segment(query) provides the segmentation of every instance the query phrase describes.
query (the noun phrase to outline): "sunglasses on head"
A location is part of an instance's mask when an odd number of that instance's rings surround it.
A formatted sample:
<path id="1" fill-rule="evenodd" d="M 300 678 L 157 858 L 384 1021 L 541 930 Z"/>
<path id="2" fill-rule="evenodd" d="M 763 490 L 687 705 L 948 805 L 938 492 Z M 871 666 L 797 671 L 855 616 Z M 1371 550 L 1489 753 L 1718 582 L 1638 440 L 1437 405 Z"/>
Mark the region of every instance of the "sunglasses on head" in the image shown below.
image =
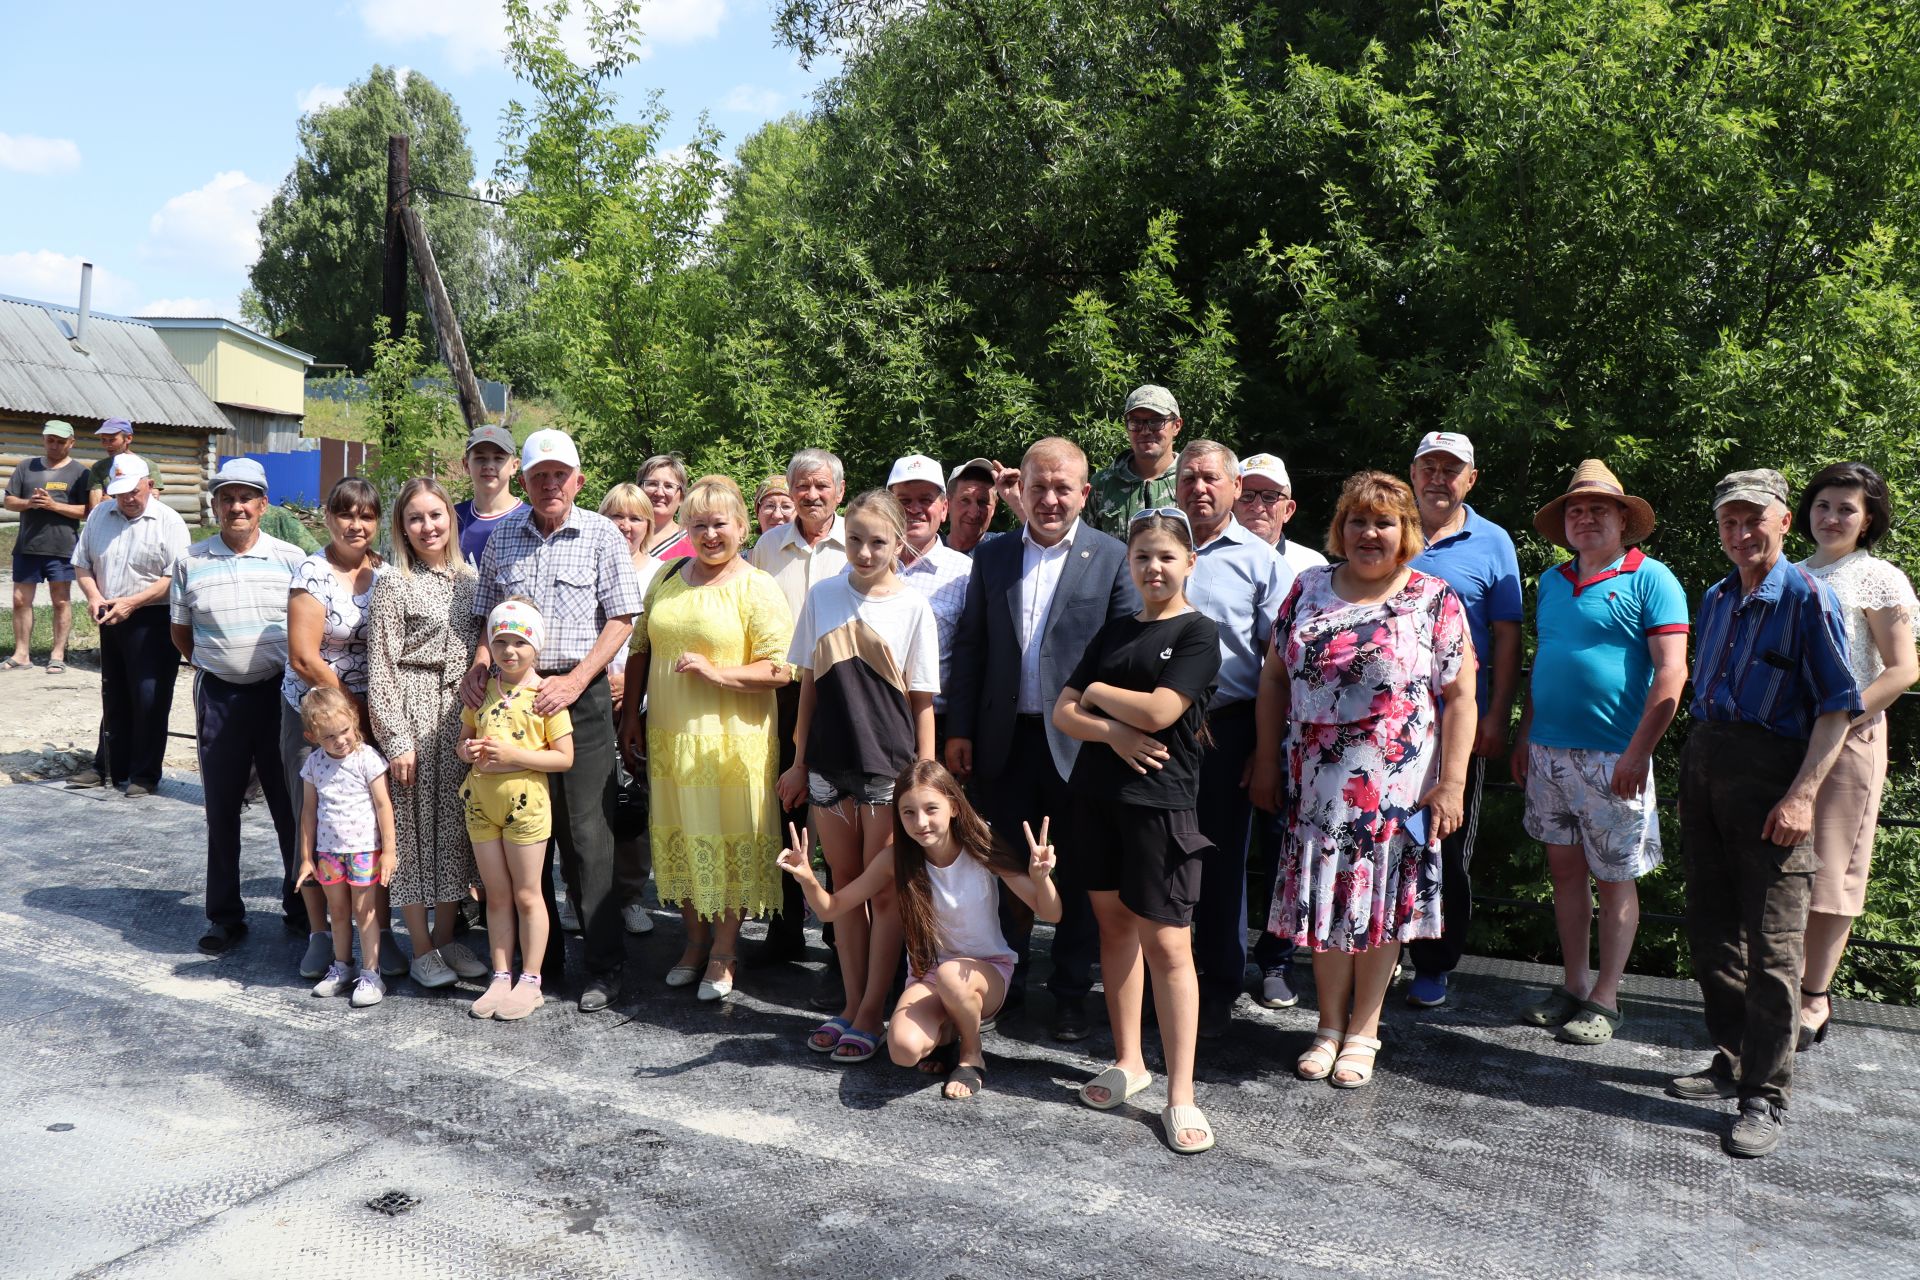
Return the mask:
<path id="1" fill-rule="evenodd" d="M 1191 533 L 1190 519 L 1180 507 L 1162 507 L 1137 511 L 1130 519 L 1129 525 L 1131 525 L 1156 516 L 1179 521 Z"/>

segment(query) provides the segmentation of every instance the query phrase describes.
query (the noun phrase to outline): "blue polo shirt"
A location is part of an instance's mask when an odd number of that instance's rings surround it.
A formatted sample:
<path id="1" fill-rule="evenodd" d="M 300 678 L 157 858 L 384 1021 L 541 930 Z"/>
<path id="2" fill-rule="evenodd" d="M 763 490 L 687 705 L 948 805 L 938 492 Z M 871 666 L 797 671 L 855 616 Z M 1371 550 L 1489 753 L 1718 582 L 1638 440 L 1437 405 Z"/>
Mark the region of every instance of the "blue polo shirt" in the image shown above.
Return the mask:
<path id="1" fill-rule="evenodd" d="M 1847 661 L 1847 647 L 1838 606 L 1827 585 L 1781 556 L 1755 591 L 1742 597 L 1738 571 L 1706 590 L 1697 619 L 1691 715 L 1702 722 L 1753 724 L 1787 738 L 1808 739 L 1818 716 L 1841 709 L 1858 714 L 1864 705 Z"/>
<path id="2" fill-rule="evenodd" d="M 1219 708 L 1256 697 L 1260 671 L 1275 617 L 1293 582 L 1295 572 L 1272 547 L 1229 516 L 1221 533 L 1198 550 L 1195 568 L 1186 585 L 1186 597 L 1194 609 L 1216 623 L 1222 659 L 1210 707 Z"/>
<path id="3" fill-rule="evenodd" d="M 1482 717 L 1490 711 L 1492 687 L 1492 623 L 1523 621 L 1524 615 L 1521 580 L 1513 541 L 1506 531 L 1476 514 L 1470 505 L 1465 505 L 1466 517 L 1459 531 L 1430 544 L 1411 563 L 1415 569 L 1442 578 L 1462 601 L 1480 671 L 1476 683 L 1477 702 Z"/>
<path id="4" fill-rule="evenodd" d="M 1632 547 L 1605 569 L 1587 580 L 1579 580 L 1577 560 L 1566 562 L 1540 575 L 1536 608 L 1537 645 L 1531 686 L 1532 716 L 1529 740 L 1542 746 L 1620 753 L 1629 745 L 1642 717 L 1654 674 L 1647 637 L 1662 634 L 1685 634 L 1689 629 L 1689 606 L 1680 583 L 1667 567 Z"/>

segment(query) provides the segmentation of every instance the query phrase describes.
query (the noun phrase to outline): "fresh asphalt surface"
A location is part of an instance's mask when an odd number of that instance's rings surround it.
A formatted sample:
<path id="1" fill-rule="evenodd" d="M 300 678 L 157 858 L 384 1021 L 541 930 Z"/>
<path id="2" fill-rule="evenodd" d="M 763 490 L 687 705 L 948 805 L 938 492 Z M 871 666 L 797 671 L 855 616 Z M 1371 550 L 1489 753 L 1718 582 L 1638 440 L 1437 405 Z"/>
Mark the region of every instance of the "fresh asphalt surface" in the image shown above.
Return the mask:
<path id="1" fill-rule="evenodd" d="M 424 993 L 401 978 L 373 1010 L 312 998 L 294 972 L 301 948 L 272 911 L 279 871 L 264 813 L 248 813 L 250 937 L 225 958 L 198 954 L 204 838 L 195 781 L 180 776 L 143 801 L 43 784 L 0 787 L 0 1189 L 10 1210 L 0 1231 L 0 1277 L 751 1277 L 1671 1277 L 1920 1276 L 1920 1018 L 1914 1010 L 1845 1005 L 1829 1042 L 1802 1058 L 1785 1142 L 1773 1158 L 1737 1163 L 1719 1150 L 1731 1105 L 1672 1101 L 1660 1085 L 1707 1060 L 1691 984 L 1630 980 L 1621 1036 L 1597 1051 L 1563 1046 L 1511 1017 L 1548 970 L 1469 959 L 1447 1008 L 1416 1014 L 1391 997 L 1385 1049 L 1372 1087 L 1342 1092 L 1289 1074 L 1317 1021 L 1309 1006 L 1270 1013 L 1243 1001 L 1228 1039 L 1201 1044 L 1199 1097 L 1220 1138 L 1213 1153 L 1182 1158 L 1161 1143 L 1162 1081 L 1116 1113 L 1088 1111 L 1073 1094 L 1111 1048 L 1102 1019 L 1086 1043 L 1062 1047 L 1025 1022 L 988 1037 L 989 1092 L 964 1104 L 940 1100 L 937 1083 L 884 1061 L 843 1068 L 806 1049 L 808 970 L 745 971 L 736 995 L 716 1008 L 659 982 L 681 945 L 675 916 L 632 945 L 627 991 L 609 1012 L 586 1016 L 558 998 L 521 1025 L 474 1022 L 464 1012 L 477 987 Z"/>

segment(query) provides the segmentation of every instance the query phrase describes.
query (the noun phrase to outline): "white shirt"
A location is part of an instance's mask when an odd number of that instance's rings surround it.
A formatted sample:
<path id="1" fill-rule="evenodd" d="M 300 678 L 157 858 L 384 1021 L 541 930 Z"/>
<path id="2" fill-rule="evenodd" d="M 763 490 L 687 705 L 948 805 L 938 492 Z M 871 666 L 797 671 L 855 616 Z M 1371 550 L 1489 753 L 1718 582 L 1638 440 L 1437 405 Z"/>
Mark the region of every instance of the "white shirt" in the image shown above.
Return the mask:
<path id="1" fill-rule="evenodd" d="M 1302 543 L 1292 539 L 1284 539 L 1284 548 L 1280 554 L 1296 576 L 1309 568 L 1326 566 L 1328 562 L 1325 556 Z"/>
<path id="2" fill-rule="evenodd" d="M 1041 685 L 1039 643 L 1062 572 L 1081 523 L 1077 517 L 1062 538 L 1049 548 L 1034 542 L 1027 527 L 1022 527 L 1023 556 L 1021 581 L 1020 642 L 1022 651 L 1017 709 L 1018 714 L 1047 715 L 1051 709 L 1045 702 Z"/>
<path id="3" fill-rule="evenodd" d="M 998 876 L 964 851 L 954 863 L 944 869 L 928 862 L 924 865 L 929 878 L 936 936 L 935 957 L 937 963 L 958 958 L 981 960 L 1012 956 L 1000 926 L 999 913 L 1000 894 Z"/>
<path id="4" fill-rule="evenodd" d="M 765 533 L 748 553 L 748 562 L 772 575 L 788 602 L 791 616 L 799 618 L 809 592 L 818 583 L 843 573 L 847 565 L 845 526 L 844 518 L 836 512 L 829 530 L 811 547 L 800 533 L 797 519 Z"/>
<path id="5" fill-rule="evenodd" d="M 316 789 L 316 852 L 357 853 L 380 850 L 379 830 L 371 793 L 371 781 L 387 773 L 387 761 L 369 745 L 361 742 L 347 757 L 336 759 L 321 747 L 310 752 L 301 768 L 300 777 Z"/>
<path id="6" fill-rule="evenodd" d="M 947 687 L 951 672 L 952 644 L 964 606 L 972 565 L 971 559 L 936 540 L 927 551 L 918 555 L 900 570 L 901 577 L 925 599 L 933 610 L 938 632 L 940 683 L 942 690 Z M 936 713 L 945 711 L 945 692 L 935 698 Z"/>
<path id="7" fill-rule="evenodd" d="M 90 571 L 103 595 L 110 599 L 132 596 L 171 574 L 174 562 L 191 546 L 191 535 L 182 517 L 162 502 L 158 494 L 150 494 L 143 514 L 130 521 L 121 513 L 117 500 L 107 499 L 87 516 L 69 561 L 75 568 Z"/>

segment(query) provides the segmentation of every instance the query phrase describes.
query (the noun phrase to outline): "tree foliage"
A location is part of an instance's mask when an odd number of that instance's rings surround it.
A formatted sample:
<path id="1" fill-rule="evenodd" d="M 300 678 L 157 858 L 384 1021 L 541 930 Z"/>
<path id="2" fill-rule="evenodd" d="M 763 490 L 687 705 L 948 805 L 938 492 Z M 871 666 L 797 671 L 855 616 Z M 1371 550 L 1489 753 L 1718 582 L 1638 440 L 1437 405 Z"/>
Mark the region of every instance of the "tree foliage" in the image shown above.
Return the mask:
<path id="1" fill-rule="evenodd" d="M 409 134 L 413 186 L 465 194 L 474 179 L 474 163 L 458 108 L 444 91 L 416 71 L 400 77 L 393 68 L 376 65 L 364 80 L 351 85 L 343 103 L 302 115 L 299 124 L 300 155 L 260 217 L 261 254 L 251 270 L 250 319 L 312 352 L 319 361 L 367 370 L 372 362 L 371 323 L 380 315 L 389 135 Z M 446 286 L 462 319 L 487 315 L 499 305 L 488 270 L 499 250 L 486 206 L 417 192 L 412 199 L 421 212 Z M 412 285 L 413 310 L 424 310 L 417 285 Z"/>

